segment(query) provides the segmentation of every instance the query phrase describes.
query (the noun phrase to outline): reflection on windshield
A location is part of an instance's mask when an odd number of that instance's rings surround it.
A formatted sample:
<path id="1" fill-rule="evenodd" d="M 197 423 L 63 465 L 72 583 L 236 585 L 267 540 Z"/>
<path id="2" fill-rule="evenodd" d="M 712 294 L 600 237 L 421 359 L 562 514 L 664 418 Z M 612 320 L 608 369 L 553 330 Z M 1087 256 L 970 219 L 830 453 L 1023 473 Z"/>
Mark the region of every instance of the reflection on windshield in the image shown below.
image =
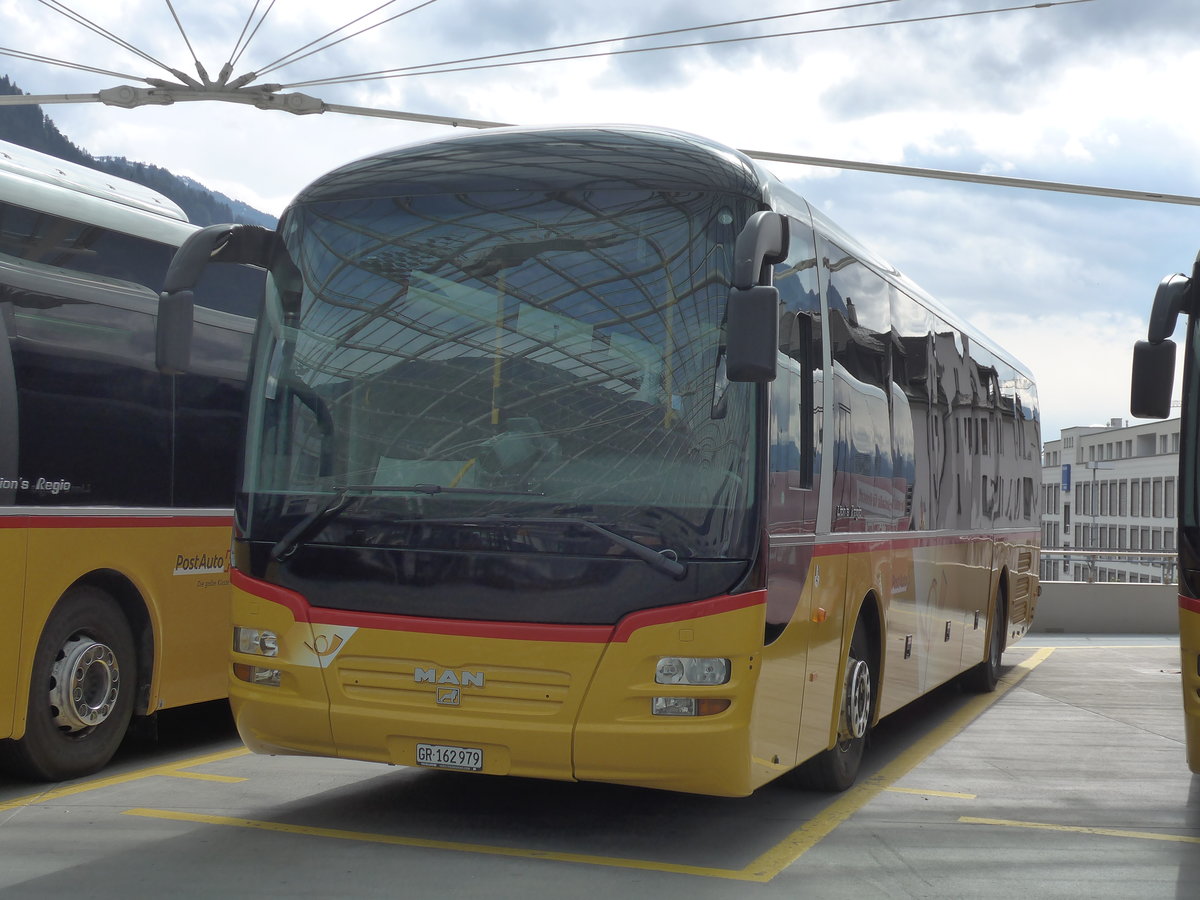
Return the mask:
<path id="1" fill-rule="evenodd" d="M 327 502 L 315 498 L 347 485 L 381 495 L 405 518 L 515 514 L 544 519 L 569 506 L 586 505 L 589 519 L 612 526 L 645 507 L 686 523 L 690 553 L 716 557 L 745 556 L 754 458 L 751 388 L 719 384 L 729 394 L 713 414 L 734 227 L 750 213 L 744 201 L 695 193 L 609 190 L 548 195 L 508 192 L 328 201 L 295 208 L 280 229 L 288 252 L 274 264 L 259 342 L 245 483 L 255 502 L 283 504 L 293 524 Z"/>

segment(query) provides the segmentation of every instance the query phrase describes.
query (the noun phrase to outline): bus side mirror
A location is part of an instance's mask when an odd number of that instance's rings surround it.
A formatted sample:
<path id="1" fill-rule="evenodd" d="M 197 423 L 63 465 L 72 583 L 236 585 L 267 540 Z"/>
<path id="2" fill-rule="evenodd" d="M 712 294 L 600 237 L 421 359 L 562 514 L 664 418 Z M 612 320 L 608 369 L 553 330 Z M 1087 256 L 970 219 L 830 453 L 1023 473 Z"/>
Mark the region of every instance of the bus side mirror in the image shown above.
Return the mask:
<path id="1" fill-rule="evenodd" d="M 162 374 L 181 374 L 188 371 L 194 314 L 193 292 L 205 267 L 211 262 L 247 264 L 267 268 L 276 233 L 260 226 L 236 225 L 215 225 L 203 228 L 189 236 L 177 250 L 167 271 L 160 296 L 156 329 L 156 366 Z"/>
<path id="2" fill-rule="evenodd" d="M 1137 418 L 1166 419 L 1169 415 L 1175 367 L 1176 349 L 1175 341 L 1165 340 L 1157 344 L 1146 341 L 1139 341 L 1135 344 L 1133 357 L 1130 407 L 1131 415 Z"/>
<path id="3" fill-rule="evenodd" d="M 1149 320 L 1147 340 L 1135 343 L 1131 380 L 1130 412 L 1134 417 L 1163 419 L 1169 417 L 1175 367 L 1176 347 L 1171 338 L 1175 330 L 1179 313 L 1187 315 L 1195 312 L 1191 291 L 1192 284 L 1200 274 L 1200 255 L 1198 255 L 1192 279 L 1180 274 L 1171 275 L 1163 279 L 1157 288 Z"/>
<path id="4" fill-rule="evenodd" d="M 176 375 L 185 373 L 189 368 L 194 316 L 193 293 L 189 289 L 170 293 L 164 292 L 160 295 L 156 328 L 156 366 L 162 374 Z"/>
<path id="5" fill-rule="evenodd" d="M 750 217 L 735 242 L 733 282 L 728 299 L 726 322 L 726 377 L 733 382 L 769 382 L 775 379 L 778 347 L 779 294 L 773 283 L 773 266 L 787 257 L 789 238 L 786 218 L 778 213 L 761 210 Z"/>

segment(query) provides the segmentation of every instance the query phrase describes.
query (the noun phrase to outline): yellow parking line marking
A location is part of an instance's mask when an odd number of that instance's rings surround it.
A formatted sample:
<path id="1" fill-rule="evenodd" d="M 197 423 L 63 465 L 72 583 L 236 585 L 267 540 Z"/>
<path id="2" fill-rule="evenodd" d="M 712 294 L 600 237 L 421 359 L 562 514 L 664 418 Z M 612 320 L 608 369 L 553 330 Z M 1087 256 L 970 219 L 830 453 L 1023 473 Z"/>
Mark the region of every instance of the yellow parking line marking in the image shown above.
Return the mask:
<path id="1" fill-rule="evenodd" d="M 978 798 L 976 794 L 930 790 L 925 790 L 910 788 L 892 787 L 888 787 L 884 789 L 888 792 L 910 794 L 924 796 L 932 796 L 945 798 L 973 800 Z"/>
<path id="2" fill-rule="evenodd" d="M 244 782 L 250 779 L 243 777 L 231 776 L 181 771 L 162 773 L 169 777 L 199 780 L 205 781 L 231 784 Z"/>
<path id="3" fill-rule="evenodd" d="M 280 833 L 431 849 L 437 849 L 520 858 L 528 858 L 705 876 L 734 879 L 744 879 L 744 874 L 734 870 L 679 865 L 655 861 L 597 856 L 415 838 L 402 836 L 287 824 L 275 822 L 158 809 L 137 808 L 124 811 L 128 815 L 193 823 L 239 827 Z"/>
<path id="4" fill-rule="evenodd" d="M 179 770 L 247 755 L 249 751 L 243 747 L 233 750 L 204 755 L 173 763 L 155 766 L 120 775 L 106 777 L 47 790 L 8 801 L 0 802 L 0 811 L 29 806 L 108 787 L 129 783 L 153 776 L 178 774 Z"/>
<path id="5" fill-rule="evenodd" d="M 1200 837 L 1097 827 L 1060 825 L 999 819 L 968 817 L 960 817 L 958 821 L 963 823 L 1065 832 L 1147 840 L 1200 844 Z"/>
<path id="6" fill-rule="evenodd" d="M 1040 648 L 1028 658 L 1017 664 L 1004 676 L 995 693 L 977 696 L 937 728 L 871 777 L 864 779 L 778 844 L 740 870 L 674 864 L 669 862 L 442 841 L 383 834 L 324 828 L 169 810 L 138 808 L 126 810 L 127 815 L 318 837 L 531 859 L 536 859 L 682 874 L 762 883 L 769 882 L 871 799 L 892 785 L 956 735 L 1053 653 L 1054 648 Z"/>
<path id="7" fill-rule="evenodd" d="M 897 757 L 877 773 L 853 786 L 821 812 L 743 870 L 764 876 L 761 880 L 769 880 L 789 866 L 882 791 L 900 779 L 955 736 L 1031 672 L 1054 652 L 1054 647 L 1045 647 L 1038 650 L 1003 676 L 995 692 L 977 696 L 940 726 Z"/>

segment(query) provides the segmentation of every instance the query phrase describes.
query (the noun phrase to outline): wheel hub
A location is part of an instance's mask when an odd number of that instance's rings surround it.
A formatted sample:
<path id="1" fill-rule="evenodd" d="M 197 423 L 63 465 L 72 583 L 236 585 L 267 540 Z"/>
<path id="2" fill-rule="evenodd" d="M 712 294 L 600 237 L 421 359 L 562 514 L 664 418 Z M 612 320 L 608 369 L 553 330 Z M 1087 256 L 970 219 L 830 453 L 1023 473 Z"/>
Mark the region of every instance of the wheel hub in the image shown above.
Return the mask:
<path id="1" fill-rule="evenodd" d="M 867 732 L 870 720 L 871 700 L 871 688 L 869 667 L 865 661 L 851 658 L 848 662 L 844 695 L 845 699 L 843 713 L 844 732 L 854 739 L 862 738 Z"/>
<path id="2" fill-rule="evenodd" d="M 105 721 L 114 709 L 120 690 L 120 671 L 115 654 L 110 647 L 85 636 L 77 635 L 65 644 L 51 671 L 51 686 L 49 697 L 56 726 L 70 732 L 78 732 L 98 725 Z"/>

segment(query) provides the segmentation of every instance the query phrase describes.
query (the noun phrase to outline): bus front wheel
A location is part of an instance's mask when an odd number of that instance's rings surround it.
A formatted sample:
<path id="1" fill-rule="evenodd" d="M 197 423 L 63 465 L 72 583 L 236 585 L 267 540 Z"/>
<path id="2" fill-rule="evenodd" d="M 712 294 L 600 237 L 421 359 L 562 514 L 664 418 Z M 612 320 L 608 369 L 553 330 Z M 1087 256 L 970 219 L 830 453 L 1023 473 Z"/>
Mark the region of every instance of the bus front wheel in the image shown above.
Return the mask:
<path id="1" fill-rule="evenodd" d="M 121 743 L 131 719 L 136 682 L 136 662 L 132 632 L 117 603 L 106 593 L 91 586 L 80 586 L 65 594 L 46 623 L 34 657 L 25 735 L 17 741 L 9 741 L 0 746 L 0 759 L 11 772 L 34 780 L 59 781 L 95 773 L 109 761 Z"/>
<path id="2" fill-rule="evenodd" d="M 807 761 L 789 774 L 792 783 L 802 789 L 829 792 L 842 792 L 854 783 L 860 767 L 868 738 L 873 710 L 875 677 L 872 666 L 876 665 L 864 623 L 861 618 L 856 624 L 847 659 L 842 701 L 839 715 L 838 738 L 835 745 Z"/>

